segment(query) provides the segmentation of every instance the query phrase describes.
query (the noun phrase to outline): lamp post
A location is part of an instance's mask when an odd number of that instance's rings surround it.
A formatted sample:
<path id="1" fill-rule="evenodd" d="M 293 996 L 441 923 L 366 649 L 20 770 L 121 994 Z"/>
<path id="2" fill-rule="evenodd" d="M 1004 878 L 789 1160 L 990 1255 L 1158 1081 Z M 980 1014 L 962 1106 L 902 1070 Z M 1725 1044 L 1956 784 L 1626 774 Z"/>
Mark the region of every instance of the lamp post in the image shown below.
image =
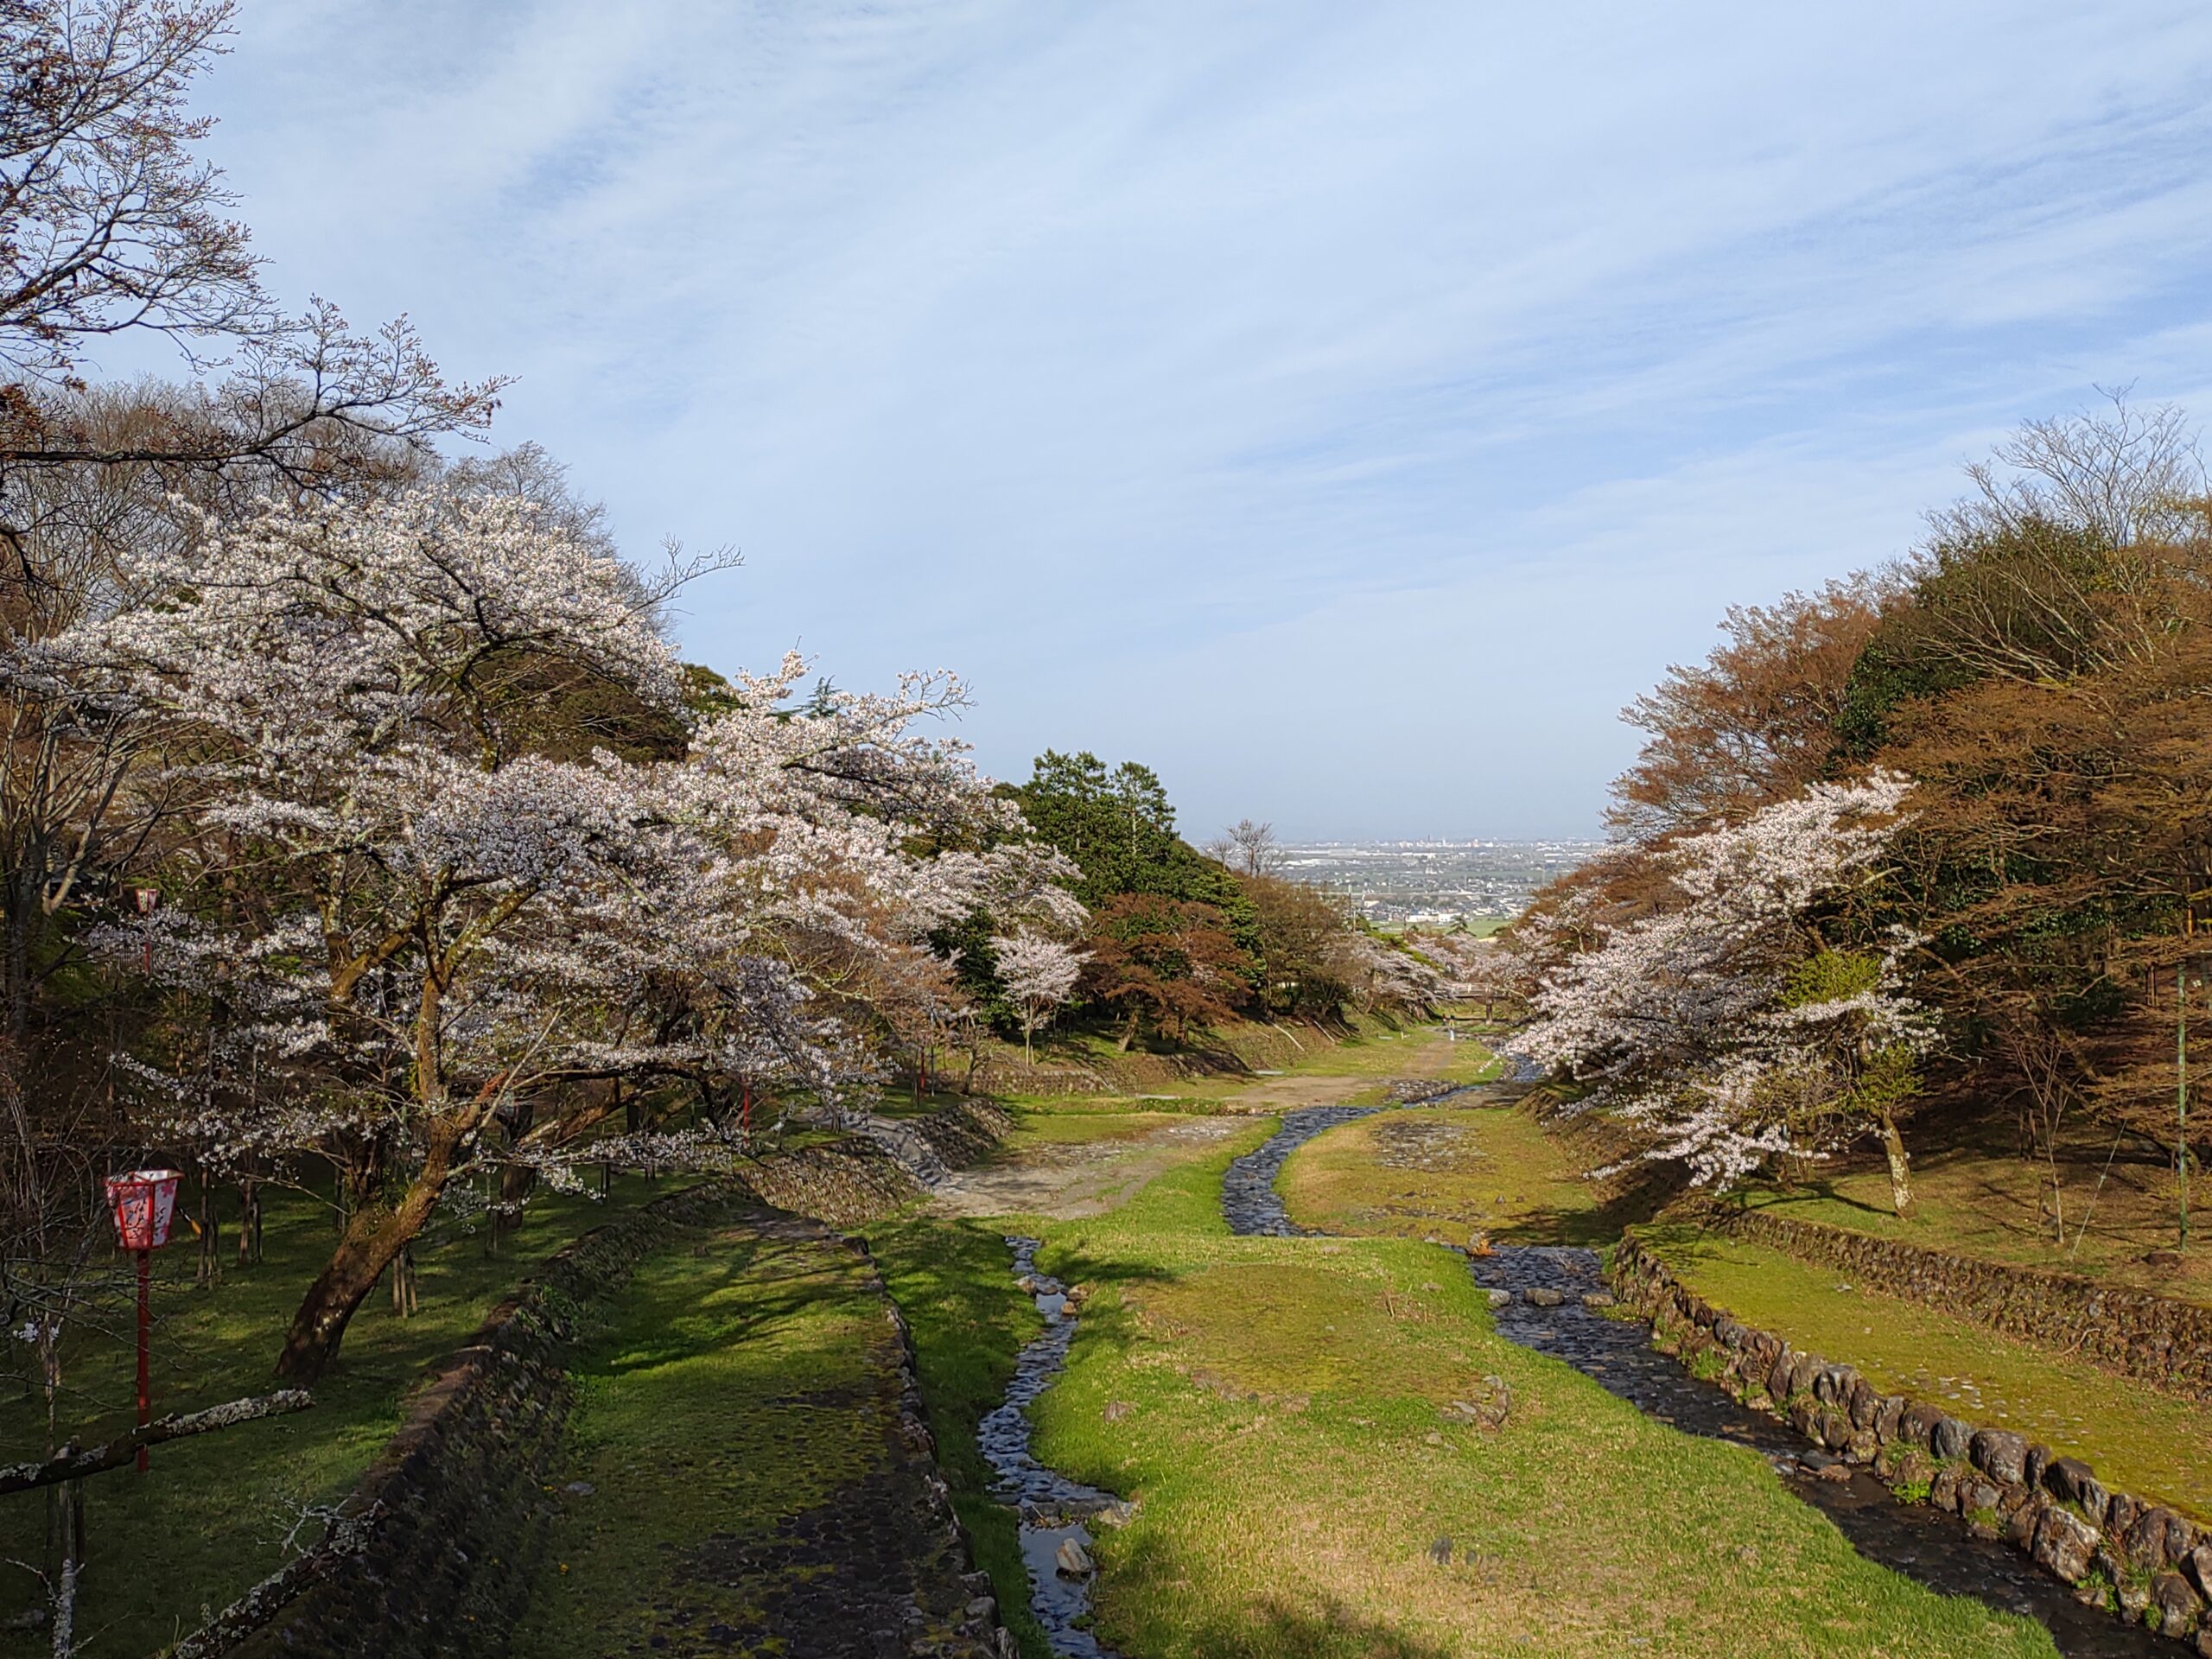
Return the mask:
<path id="1" fill-rule="evenodd" d="M 137 1398 L 138 1425 L 144 1427 L 150 1421 L 149 1349 L 150 1324 L 149 1288 L 151 1252 L 168 1243 L 181 1173 L 166 1169 L 148 1169 L 108 1178 L 105 1191 L 115 1217 L 120 1245 L 137 1256 Z M 149 1468 L 149 1450 L 140 1447 L 136 1465 L 141 1472 Z"/>
<path id="2" fill-rule="evenodd" d="M 150 918 L 159 904 L 161 896 L 157 889 L 138 887 L 131 891 L 137 912 L 142 917 Z M 150 975 L 151 934 L 149 931 L 143 942 L 142 971 Z"/>

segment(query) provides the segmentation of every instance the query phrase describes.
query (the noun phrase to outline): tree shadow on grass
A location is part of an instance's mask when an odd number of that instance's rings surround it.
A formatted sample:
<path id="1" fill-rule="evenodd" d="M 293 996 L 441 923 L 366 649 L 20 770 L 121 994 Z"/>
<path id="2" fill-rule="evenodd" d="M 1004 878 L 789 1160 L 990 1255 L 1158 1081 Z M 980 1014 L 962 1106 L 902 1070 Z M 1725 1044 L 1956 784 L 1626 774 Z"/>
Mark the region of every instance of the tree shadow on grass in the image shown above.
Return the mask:
<path id="1" fill-rule="evenodd" d="M 1297 1599 L 1266 1592 L 1255 1594 L 1242 1606 L 1214 1610 L 1188 1624 L 1147 1635 L 1171 1642 L 1177 1650 L 1214 1659 L 1450 1659 L 1452 1649 L 1355 1611 L 1335 1597 L 1321 1592 Z M 1109 1568 L 1109 1580 L 1135 1586 L 1203 1582 L 1208 1564 L 1156 1535 L 1116 1556 Z M 1129 1655 L 1147 1650 L 1142 1643 L 1130 1643 L 1110 1615 L 1098 1633 L 1111 1643 L 1117 1636 L 1124 1638 L 1117 1650 Z M 1133 1603 L 1143 1596 L 1141 1587 L 1131 1593 Z"/>
<path id="2" fill-rule="evenodd" d="M 1449 1659 L 1449 1649 L 1357 1615 L 1333 1600 L 1325 1600 L 1319 1614 L 1301 1612 L 1273 1598 L 1255 1603 L 1242 1617 L 1205 1627 L 1197 1633 L 1191 1649 L 1215 1659 Z"/>

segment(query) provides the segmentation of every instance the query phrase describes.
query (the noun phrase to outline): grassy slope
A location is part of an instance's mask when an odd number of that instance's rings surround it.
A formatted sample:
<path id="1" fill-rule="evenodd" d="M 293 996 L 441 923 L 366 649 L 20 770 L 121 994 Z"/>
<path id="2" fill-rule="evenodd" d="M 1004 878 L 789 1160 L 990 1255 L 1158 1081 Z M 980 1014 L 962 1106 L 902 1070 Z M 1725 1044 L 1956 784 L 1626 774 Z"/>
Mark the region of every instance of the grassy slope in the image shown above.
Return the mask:
<path id="1" fill-rule="evenodd" d="M 1796 1344 L 1854 1364 L 1881 1389 L 1949 1403 L 1961 1416 L 1979 1425 L 2012 1427 L 2091 1463 L 2104 1480 L 2126 1491 L 2158 1497 L 2202 1518 L 2212 1519 L 2212 1445 L 2204 1435 L 2205 1408 L 1914 1303 L 1852 1287 L 1836 1269 L 1806 1263 L 1764 1247 L 1677 1225 L 1643 1228 L 1642 1238 L 1709 1302 Z"/>
<path id="2" fill-rule="evenodd" d="M 1019 1350 L 1042 1328 L 1033 1303 L 1014 1287 L 1008 1250 L 999 1226 L 989 1223 L 922 1218 L 887 1223 L 869 1230 L 869 1241 L 887 1283 L 913 1333 L 920 1383 L 954 1504 L 982 1566 L 992 1577 L 1005 1621 L 1027 1659 L 1050 1659 L 1044 1634 L 1028 1611 L 1028 1590 L 1014 1513 L 990 1496 L 992 1472 L 976 1448 L 976 1425 L 1001 1402 Z"/>
<path id="3" fill-rule="evenodd" d="M 1857 1557 L 1827 1523 L 1787 1496 L 1756 1457 L 1660 1427 L 1583 1378 L 1495 1337 L 1484 1302 L 1449 1255 L 1409 1242 L 1230 1239 L 1217 1215 L 1223 1154 L 1166 1175 L 1122 1210 L 1093 1221 L 1045 1224 L 1049 1269 L 1095 1287 L 1067 1377 L 1039 1404 L 1040 1454 L 1073 1474 L 1141 1499 L 1137 1519 L 1103 1539 L 1102 1633 L 1125 1653 L 1174 1656 L 1417 1659 L 1502 1651 L 1583 1655 L 1643 1642 L 1671 1655 L 1792 1654 L 2024 1655 L 2051 1651 L 2039 1628 L 1933 1596 Z M 984 1409 L 1020 1332 L 995 1287 L 1004 1263 L 979 1241 L 969 1268 L 959 1265 L 954 1228 L 914 1223 L 902 1252 L 948 1277 L 984 1272 L 981 1299 L 963 1319 L 913 1314 L 936 1411 L 947 1419 Z M 1513 1421 L 1493 1439 L 1439 1414 L 1494 1372 L 1514 1389 Z M 1453 1564 L 1436 1566 L 1428 1552 L 1440 1536 L 1454 1540 Z M 937 1298 L 952 1306 L 976 1293 L 943 1286 Z"/>
<path id="4" fill-rule="evenodd" d="M 1417 1109 L 1357 1120 L 1318 1136 L 1292 1155 L 1280 1183 L 1292 1219 L 1331 1233 L 1421 1238 L 1437 1233 L 1459 1243 L 1475 1229 L 1514 1243 L 1591 1244 L 1616 1235 L 1599 1207 L 1597 1192 L 1565 1143 L 1520 1111 L 1487 1106 Z"/>
<path id="5" fill-rule="evenodd" d="M 1281 1033 L 1295 1046 L 1288 1069 L 1300 1077 L 1385 1078 L 1436 1076 L 1459 1083 L 1475 1082 L 1495 1066 L 1491 1053 L 1476 1042 L 1439 1043 L 1435 1027 L 1363 1018 L 1340 1036 L 1325 1036 L 1305 1026 L 1249 1028 Z M 1122 1092 L 1078 1096 L 1014 1096 L 1022 1103 L 1046 1105 L 1055 1111 L 1126 1110 L 1132 1101 L 1168 1110 L 1218 1110 L 1228 1099 L 1268 1080 L 1252 1073 L 1225 1070 L 1213 1075 L 1180 1077 L 1167 1077 Z M 1112 1040 L 1088 1033 L 1057 1039 L 1056 1052 L 1091 1059 L 1110 1071 Z"/>
<path id="6" fill-rule="evenodd" d="M 143 1653 L 194 1626 L 286 1559 L 283 1541 L 306 1505 L 334 1501 L 360 1475 L 398 1422 L 406 1395 L 473 1332 L 531 1267 L 623 1205 L 649 1196 L 642 1180 L 619 1182 L 609 1201 L 552 1197 L 531 1205 L 496 1258 L 486 1257 L 481 1235 L 457 1234 L 418 1249 L 421 1312 L 410 1320 L 395 1317 L 387 1294 L 372 1295 L 352 1324 L 340 1362 L 316 1388 L 314 1409 L 156 1449 L 148 1475 L 117 1471 L 87 1481 L 87 1563 L 79 1626 L 97 1634 L 96 1653 Z M 334 1239 L 327 1209 L 270 1195 L 261 1266 L 242 1269 L 226 1260 L 220 1284 L 202 1291 L 189 1283 L 196 1249 L 188 1232 L 156 1260 L 154 1389 L 156 1414 L 268 1391 L 280 1335 Z M 116 1319 L 117 1341 L 87 1342 L 68 1355 L 67 1380 L 73 1394 L 61 1433 L 86 1444 L 130 1424 L 135 1363 L 129 1319 Z M 44 1506 L 28 1494 L 0 1502 L 0 1556 L 36 1563 L 43 1548 Z M 0 1440 L 9 1458 L 37 1457 L 44 1448 L 43 1403 L 19 1396 L 0 1414 Z M 30 1605 L 40 1592 L 28 1573 L 0 1567 L 0 1612 Z M 44 1651 L 38 1635 L 0 1635 L 0 1656 Z"/>
<path id="7" fill-rule="evenodd" d="M 1920 1150 L 1914 1161 L 1914 1213 L 1902 1221 L 1891 1212 L 1888 1179 L 1878 1158 L 1856 1157 L 1839 1170 L 1789 1192 L 1759 1192 L 1751 1201 L 1774 1212 L 1973 1257 L 2044 1271 L 2082 1274 L 2155 1294 L 2212 1304 L 2212 1183 L 2197 1175 L 2192 1196 L 2199 1211 L 2196 1243 L 2180 1266 L 2152 1264 L 2143 1258 L 2176 1243 L 2176 1179 L 2171 1166 L 2114 1149 L 2108 1137 L 2079 1135 L 2068 1140 L 2057 1164 L 2068 1232 L 2064 1247 L 2056 1242 L 2049 1166 L 2014 1155 L 2008 1126 L 1983 1127 L 1958 1146 Z"/>
<path id="8" fill-rule="evenodd" d="M 679 1615 L 695 1633 L 719 1620 L 741 1629 L 751 1612 L 742 1592 L 683 1572 L 685 1556 L 711 1538 L 743 1540 L 764 1534 L 780 1518 L 823 1504 L 882 1455 L 880 1428 L 838 1398 L 872 1388 L 871 1352 L 884 1338 L 880 1302 L 858 1256 L 831 1242 L 766 1240 L 741 1228 L 649 1258 L 626 1288 L 619 1319 L 573 1368 L 579 1392 L 561 1484 L 581 1480 L 594 1488 L 588 1495 L 564 1492 L 544 1568 L 513 1649 L 526 1659 L 573 1659 L 632 1649 Z"/>

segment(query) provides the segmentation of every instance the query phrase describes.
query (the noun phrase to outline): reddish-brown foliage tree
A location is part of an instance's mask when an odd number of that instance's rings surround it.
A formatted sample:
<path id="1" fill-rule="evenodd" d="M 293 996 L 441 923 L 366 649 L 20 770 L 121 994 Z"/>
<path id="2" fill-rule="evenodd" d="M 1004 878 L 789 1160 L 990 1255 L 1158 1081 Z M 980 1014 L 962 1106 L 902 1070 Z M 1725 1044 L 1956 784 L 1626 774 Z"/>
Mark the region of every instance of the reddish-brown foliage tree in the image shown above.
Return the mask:
<path id="1" fill-rule="evenodd" d="M 1697 667 L 1672 666 L 1659 687 L 1624 710 L 1623 720 L 1648 734 L 1637 760 L 1613 785 L 1610 823 L 1638 839 L 1712 826 L 1789 796 L 1826 774 L 1852 669 L 1880 620 L 1882 603 L 1895 582 L 1864 574 L 1831 583 L 1816 594 L 1790 594 L 1771 607 L 1732 607 L 1721 627 L 1728 639 Z"/>
<path id="2" fill-rule="evenodd" d="M 1089 995 L 1128 1012 L 1125 1045 L 1146 1017 L 1180 1043 L 1192 1024 L 1227 1018 L 1250 997 L 1249 977 L 1256 964 L 1233 940 L 1221 912 L 1211 906 L 1147 893 L 1118 894 L 1094 912 L 1084 942 L 1091 955 L 1084 979 Z"/>

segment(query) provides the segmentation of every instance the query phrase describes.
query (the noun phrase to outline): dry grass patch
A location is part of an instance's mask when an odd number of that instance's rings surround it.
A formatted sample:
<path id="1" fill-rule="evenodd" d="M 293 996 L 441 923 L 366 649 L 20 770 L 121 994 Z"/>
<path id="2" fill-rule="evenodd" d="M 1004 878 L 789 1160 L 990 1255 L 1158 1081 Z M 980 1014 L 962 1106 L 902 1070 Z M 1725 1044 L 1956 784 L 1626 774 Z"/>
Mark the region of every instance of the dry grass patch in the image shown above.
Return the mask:
<path id="1" fill-rule="evenodd" d="M 1338 1234 L 1422 1238 L 1436 1234 L 1459 1243 L 1477 1229 L 1515 1243 L 1593 1243 L 1618 1234 L 1618 1219 L 1602 1210 L 1605 1191 L 1583 1175 L 1574 1141 L 1547 1131 L 1525 1112 L 1497 1106 L 1418 1108 L 1355 1121 L 1317 1137 L 1291 1156 L 1280 1183 L 1289 1213 L 1298 1224 Z"/>

